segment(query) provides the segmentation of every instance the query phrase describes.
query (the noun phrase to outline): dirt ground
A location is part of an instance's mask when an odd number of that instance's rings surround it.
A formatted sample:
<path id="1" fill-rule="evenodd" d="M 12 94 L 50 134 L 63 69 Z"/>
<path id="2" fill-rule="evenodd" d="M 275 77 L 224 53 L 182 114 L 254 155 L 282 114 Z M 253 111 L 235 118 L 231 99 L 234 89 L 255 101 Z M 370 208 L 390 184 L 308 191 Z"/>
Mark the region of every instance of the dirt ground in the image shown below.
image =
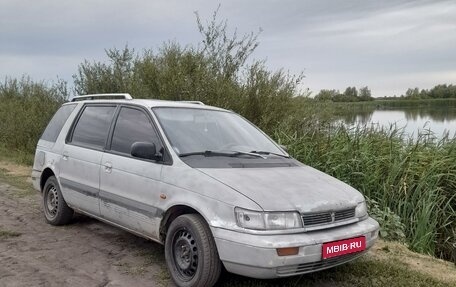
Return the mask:
<path id="1" fill-rule="evenodd" d="M 167 271 L 162 267 L 164 260 L 162 246 L 84 216 L 76 216 L 73 224 L 62 227 L 53 227 L 45 222 L 39 203 L 41 198 L 38 193 L 22 198 L 16 196 L 17 189 L 5 183 L 0 183 L 0 286 L 171 286 Z"/>

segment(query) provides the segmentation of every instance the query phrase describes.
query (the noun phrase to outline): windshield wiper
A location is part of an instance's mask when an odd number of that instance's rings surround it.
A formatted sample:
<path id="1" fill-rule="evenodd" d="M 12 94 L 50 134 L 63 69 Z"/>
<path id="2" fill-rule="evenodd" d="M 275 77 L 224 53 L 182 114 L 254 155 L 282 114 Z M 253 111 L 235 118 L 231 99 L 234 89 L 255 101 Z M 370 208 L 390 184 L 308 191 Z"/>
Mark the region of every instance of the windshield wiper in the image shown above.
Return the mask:
<path id="1" fill-rule="evenodd" d="M 250 153 L 262 155 L 274 155 L 286 158 L 289 158 L 289 156 L 277 153 L 266 151 L 250 151 Z"/>
<path id="2" fill-rule="evenodd" d="M 260 158 L 266 159 L 266 157 L 260 154 L 256 153 L 245 152 L 237 151 L 227 152 L 217 151 L 205 150 L 207 151 L 195 152 L 183 153 L 178 156 L 180 157 L 184 157 L 196 155 L 202 155 L 206 157 L 215 156 L 235 157 L 242 155 L 248 155 L 258 157 L 262 157 Z"/>
<path id="3" fill-rule="evenodd" d="M 234 151 L 233 150 L 234 154 L 239 155 L 248 155 L 253 156 L 260 157 L 264 159 L 266 159 L 268 158 L 258 153 L 254 152 L 246 152 L 238 151 Z"/>
<path id="4" fill-rule="evenodd" d="M 184 157 L 196 155 L 202 155 L 207 157 L 212 156 L 233 156 L 233 153 L 222 152 L 207 150 L 206 151 L 194 152 L 185 153 L 179 154 L 179 157 Z"/>

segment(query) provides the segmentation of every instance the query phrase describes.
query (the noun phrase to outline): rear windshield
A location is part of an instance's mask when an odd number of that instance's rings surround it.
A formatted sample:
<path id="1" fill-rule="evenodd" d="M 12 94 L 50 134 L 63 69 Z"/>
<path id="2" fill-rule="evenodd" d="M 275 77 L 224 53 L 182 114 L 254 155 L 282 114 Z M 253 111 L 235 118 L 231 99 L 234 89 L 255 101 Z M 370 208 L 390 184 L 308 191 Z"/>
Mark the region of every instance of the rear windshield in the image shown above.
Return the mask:
<path id="1" fill-rule="evenodd" d="M 76 106 L 76 104 L 70 104 L 60 107 L 59 109 L 55 114 L 47 126 L 41 137 L 41 139 L 46 141 L 55 142 L 63 126 L 72 112 Z"/>

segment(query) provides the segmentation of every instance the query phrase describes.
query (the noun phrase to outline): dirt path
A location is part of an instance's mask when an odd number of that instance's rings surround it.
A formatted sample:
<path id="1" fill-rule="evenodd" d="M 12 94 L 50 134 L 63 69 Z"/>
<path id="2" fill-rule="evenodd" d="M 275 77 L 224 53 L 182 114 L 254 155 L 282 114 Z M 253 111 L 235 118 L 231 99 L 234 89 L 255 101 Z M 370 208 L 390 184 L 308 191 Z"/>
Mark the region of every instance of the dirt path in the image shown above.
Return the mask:
<path id="1" fill-rule="evenodd" d="M 167 272 L 162 266 L 164 261 L 162 247 L 158 244 L 143 239 L 84 216 L 76 216 L 73 224 L 63 227 L 54 227 L 45 223 L 39 204 L 41 197 L 37 194 L 20 198 L 16 196 L 17 189 L 5 183 L 0 183 L 0 286 L 165 286 L 170 285 Z"/>

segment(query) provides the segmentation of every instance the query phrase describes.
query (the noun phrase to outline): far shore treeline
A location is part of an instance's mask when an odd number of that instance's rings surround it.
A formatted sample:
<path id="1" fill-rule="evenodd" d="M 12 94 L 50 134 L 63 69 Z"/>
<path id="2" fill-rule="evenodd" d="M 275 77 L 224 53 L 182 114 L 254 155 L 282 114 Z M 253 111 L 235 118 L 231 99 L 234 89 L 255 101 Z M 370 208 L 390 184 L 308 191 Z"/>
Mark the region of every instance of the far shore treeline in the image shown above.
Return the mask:
<path id="1" fill-rule="evenodd" d="M 138 52 L 129 47 L 106 50 L 108 61 L 85 60 L 79 66 L 73 77 L 74 91 L 69 91 L 65 81 L 47 82 L 35 81 L 26 76 L 18 79 L 6 78 L 0 84 L 0 151 L 21 163 L 31 164 L 36 143 L 50 118 L 59 106 L 74 94 L 109 93 L 126 92 L 137 98 L 152 98 L 166 100 L 195 100 L 235 111 L 253 122 L 280 143 L 288 146 L 290 154 L 302 162 L 330 174 L 360 190 L 368 199 L 370 213 L 381 223 L 381 235 L 384 239 L 403 241 L 414 251 L 431 254 L 444 259 L 451 259 L 453 249 L 452 245 L 456 240 L 456 139 L 446 137 L 439 140 L 426 133 L 412 140 L 394 125 L 389 129 L 361 126 L 350 129 L 334 122 L 335 116 L 352 103 L 333 103 L 340 95 L 335 91 L 322 91 L 313 99 L 300 89 L 304 75 L 292 75 L 283 70 L 271 71 L 264 61 L 251 59 L 251 55 L 258 45 L 258 33 L 252 33 L 242 36 L 228 33 L 226 21 L 219 21 L 215 12 L 212 19 L 203 23 L 197 15 L 197 24 L 203 40 L 197 45 L 183 45 L 173 42 L 167 42 L 157 49 Z M 455 85 L 439 85 L 432 89 L 407 91 L 402 100 L 445 98 L 455 98 Z M 372 98 L 368 87 L 357 88 L 349 87 L 342 95 L 346 101 L 380 102 Z"/>
<path id="2" fill-rule="evenodd" d="M 388 100 L 415 100 L 438 99 L 456 99 L 456 85 L 439 84 L 430 89 L 409 88 L 405 93 L 405 95 L 384 97 L 372 98 L 370 89 L 366 86 L 358 89 L 355 87 L 347 87 L 343 93 L 339 92 L 339 90 L 333 90 L 323 89 L 315 96 L 315 100 L 321 101 L 344 102 L 356 102 Z"/>

